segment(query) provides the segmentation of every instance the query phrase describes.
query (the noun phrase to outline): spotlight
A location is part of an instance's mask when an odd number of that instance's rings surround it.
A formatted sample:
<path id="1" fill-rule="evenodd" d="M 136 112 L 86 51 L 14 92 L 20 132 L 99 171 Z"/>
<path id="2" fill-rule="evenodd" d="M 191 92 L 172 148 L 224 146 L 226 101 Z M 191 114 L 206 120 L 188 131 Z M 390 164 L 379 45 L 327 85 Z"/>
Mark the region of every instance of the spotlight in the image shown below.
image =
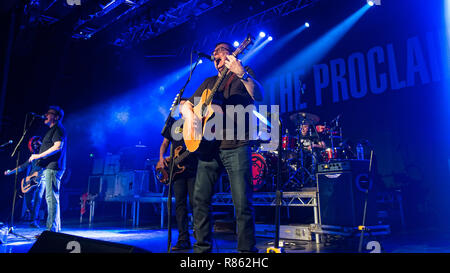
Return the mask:
<path id="1" fill-rule="evenodd" d="M 202 64 L 204 62 L 200 59 L 198 63 L 198 64 Z"/>
<path id="2" fill-rule="evenodd" d="M 259 34 L 260 37 L 263 38 L 266 36 L 266 33 L 261 31 Z"/>
<path id="3" fill-rule="evenodd" d="M 239 42 L 238 41 L 234 41 L 233 45 L 236 47 L 240 46 L 239 45 Z"/>
<path id="4" fill-rule="evenodd" d="M 268 39 L 268 41 L 272 41 L 273 40 L 272 36 L 269 36 Z"/>
<path id="5" fill-rule="evenodd" d="M 374 6 L 375 2 L 374 4 L 374 1 L 368 0 L 367 3 L 369 6 Z"/>
<path id="6" fill-rule="evenodd" d="M 305 22 L 305 27 L 309 28 L 310 26 L 311 25 L 307 22 Z"/>

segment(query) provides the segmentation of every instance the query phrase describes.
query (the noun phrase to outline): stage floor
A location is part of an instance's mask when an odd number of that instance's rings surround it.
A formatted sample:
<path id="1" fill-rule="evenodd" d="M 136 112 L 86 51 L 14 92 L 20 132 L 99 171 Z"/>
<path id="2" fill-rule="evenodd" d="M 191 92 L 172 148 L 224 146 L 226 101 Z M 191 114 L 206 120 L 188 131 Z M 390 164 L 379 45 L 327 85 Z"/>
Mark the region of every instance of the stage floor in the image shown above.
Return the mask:
<path id="1" fill-rule="evenodd" d="M 167 253 L 168 235 L 167 229 L 162 229 L 149 227 L 141 228 L 134 228 L 112 223 L 107 224 L 103 223 L 91 227 L 76 225 L 69 225 L 63 226 L 62 233 L 88 238 L 117 243 L 135 246 L 154 253 Z M 381 252 L 386 253 L 450 253 L 450 232 L 427 229 L 414 230 L 416 231 L 395 232 L 389 235 L 370 239 L 375 239 L 379 241 L 381 246 Z M 281 240 L 289 243 L 284 250 L 288 253 L 356 253 L 358 248 L 358 239 L 349 240 L 337 237 L 319 244 L 312 241 L 297 241 Z M 18 225 L 14 228 L 16 233 L 28 239 L 17 237 L 11 234 L 7 237 L 7 242 L 0 244 L 0 253 L 27 253 L 36 240 L 35 236 L 46 230 L 43 228 L 38 229 L 28 227 L 24 225 Z M 214 233 L 214 253 L 237 253 L 236 248 L 236 236 L 231 233 Z M 257 247 L 263 254 L 273 241 L 271 238 L 265 238 L 257 237 Z M 175 244 L 178 234 L 175 227 L 172 230 L 172 243 Z M 181 251 L 181 253 L 191 253 L 191 250 Z M 364 246 L 363 252 L 369 252 Z M 191 236 L 191 242 L 195 241 Z"/>

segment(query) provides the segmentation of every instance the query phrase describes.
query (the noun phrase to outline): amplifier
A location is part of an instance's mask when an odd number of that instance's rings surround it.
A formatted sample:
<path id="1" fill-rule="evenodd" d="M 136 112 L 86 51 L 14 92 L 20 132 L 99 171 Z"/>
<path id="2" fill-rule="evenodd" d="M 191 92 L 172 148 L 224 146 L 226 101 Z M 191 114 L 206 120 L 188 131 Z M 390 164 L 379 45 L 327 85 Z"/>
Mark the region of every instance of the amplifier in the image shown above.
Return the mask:
<path id="1" fill-rule="evenodd" d="M 372 225 L 377 223 L 376 214 L 376 202 L 375 198 L 376 194 L 373 182 L 368 173 L 368 161 L 364 163 L 360 159 L 359 166 L 352 164 L 356 161 L 340 165 L 340 167 L 350 167 L 350 169 L 339 171 L 318 172 L 316 175 L 318 191 L 320 223 L 324 225 L 348 227 L 356 227 L 362 224 L 365 201 L 367 196 L 366 225 Z M 365 194 L 368 189 L 368 195 Z"/>
<path id="2" fill-rule="evenodd" d="M 333 172 L 346 171 L 350 171 L 354 169 L 360 170 L 366 167 L 368 172 L 369 164 L 369 160 L 346 160 L 344 161 L 339 161 L 335 162 L 325 163 L 318 164 L 318 170 L 316 170 L 320 173 Z"/>

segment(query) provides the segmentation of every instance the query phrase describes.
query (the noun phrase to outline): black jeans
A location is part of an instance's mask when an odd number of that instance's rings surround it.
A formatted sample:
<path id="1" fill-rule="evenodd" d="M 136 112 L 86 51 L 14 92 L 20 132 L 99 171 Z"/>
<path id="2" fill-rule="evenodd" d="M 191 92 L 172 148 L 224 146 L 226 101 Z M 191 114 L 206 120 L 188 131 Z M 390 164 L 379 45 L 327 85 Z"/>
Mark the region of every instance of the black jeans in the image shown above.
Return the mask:
<path id="1" fill-rule="evenodd" d="M 195 177 L 190 177 L 188 178 L 182 177 L 176 179 L 173 183 L 173 188 L 175 200 L 175 209 L 177 225 L 178 230 L 179 234 L 178 237 L 178 241 L 190 241 L 188 226 L 188 205 L 187 207 L 188 199 L 189 194 L 189 204 L 192 210 L 193 206 L 193 193 L 194 189 Z"/>
<path id="2" fill-rule="evenodd" d="M 199 159 L 196 180 L 194 188 L 194 235 L 196 239 L 194 246 L 194 252 L 199 253 L 212 251 L 212 235 L 210 211 L 211 201 L 214 185 L 223 169 L 221 163 L 227 172 L 229 177 L 231 192 L 235 211 L 237 226 L 237 249 L 240 251 L 256 251 L 254 216 L 252 204 L 251 163 L 251 151 L 248 145 L 236 148 L 224 150 L 219 150 L 218 156 L 208 160 L 203 160 Z"/>

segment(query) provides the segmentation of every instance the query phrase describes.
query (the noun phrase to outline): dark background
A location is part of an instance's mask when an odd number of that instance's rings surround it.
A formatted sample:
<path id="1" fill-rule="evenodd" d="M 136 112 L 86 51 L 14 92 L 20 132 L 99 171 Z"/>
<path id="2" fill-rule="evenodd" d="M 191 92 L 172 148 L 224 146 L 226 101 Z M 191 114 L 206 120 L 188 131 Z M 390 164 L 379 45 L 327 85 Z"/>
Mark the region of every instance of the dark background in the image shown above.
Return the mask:
<path id="1" fill-rule="evenodd" d="M 5 103 L 0 138 L 1 144 L 12 138 L 16 144 L 22 133 L 25 115 L 29 111 L 43 114 L 49 105 L 57 104 L 66 111 L 64 123 L 68 133 L 68 166 L 71 174 L 62 185 L 62 198 L 70 192 L 76 197 L 86 191 L 88 177 L 92 169 L 92 159 L 140 143 L 148 145 L 156 159 L 162 139 L 160 132 L 173 99 L 188 77 L 186 68 L 190 62 L 190 52 L 176 53 L 182 47 L 189 46 L 209 33 L 232 24 L 277 4 L 278 1 L 227 1 L 227 7 L 222 5 L 154 39 L 124 49 L 110 44 L 113 33 L 121 27 L 120 22 L 100 32 L 89 40 L 72 39 L 71 27 L 79 16 L 89 10 L 86 6 L 76 7 L 61 20 L 49 27 L 29 24 L 29 18 L 21 12 L 22 1 L 2 2 L 0 53 L 2 77 L 12 13 L 16 12 Z M 317 114 L 324 121 L 329 121 L 341 113 L 345 138 L 351 140 L 367 139 L 374 145 L 379 175 L 383 187 L 402 189 L 407 223 L 410 227 L 425 226 L 448 226 L 449 210 L 449 147 L 448 78 L 422 85 L 417 73 L 415 86 L 394 90 L 388 89 L 380 95 L 369 94 L 362 98 L 335 103 L 330 102 L 331 88 L 323 92 L 323 105 L 315 106 L 313 73 L 310 66 L 303 78 L 306 84 L 304 99 L 309 105 L 303 111 Z M 392 43 L 396 49 L 397 69 L 401 80 L 405 78 L 407 39 L 414 36 L 424 37 L 428 31 L 445 34 L 444 1 L 383 1 L 381 6 L 371 8 L 318 63 L 326 64 L 337 58 L 345 59 L 354 52 L 366 53 L 373 46 L 382 46 Z M 251 65 L 261 82 L 267 85 L 277 67 L 290 60 L 293 56 L 364 5 L 366 1 L 358 0 L 340 1 L 322 0 L 304 9 L 225 37 L 226 41 L 242 40 L 249 29 L 255 36 L 261 29 L 273 36 L 274 40 L 251 60 Z M 0 221 L 8 221 L 12 202 L 13 178 L 1 176 L 0 181 Z M 311 22 L 311 28 L 299 35 L 280 50 L 266 55 L 279 38 L 306 22 Z M 184 95 L 189 97 L 205 77 L 215 74 L 212 64 L 204 63 L 198 67 Z M 1 171 L 15 167 L 15 158 L 10 157 L 14 144 L 0 151 Z M 63 214 L 79 210 L 77 197 L 61 203 Z M 28 138 L 33 135 L 44 135 L 46 128 L 37 120 L 29 130 Z M 198 50 L 209 53 L 217 41 L 209 41 Z M 29 156 L 26 145 L 21 145 L 21 163 Z M 177 81 L 173 72 L 184 68 Z M 150 56 L 171 54 L 175 56 L 155 58 Z M 270 99 L 266 88 L 266 103 Z M 387 71 L 386 63 L 380 71 Z"/>

